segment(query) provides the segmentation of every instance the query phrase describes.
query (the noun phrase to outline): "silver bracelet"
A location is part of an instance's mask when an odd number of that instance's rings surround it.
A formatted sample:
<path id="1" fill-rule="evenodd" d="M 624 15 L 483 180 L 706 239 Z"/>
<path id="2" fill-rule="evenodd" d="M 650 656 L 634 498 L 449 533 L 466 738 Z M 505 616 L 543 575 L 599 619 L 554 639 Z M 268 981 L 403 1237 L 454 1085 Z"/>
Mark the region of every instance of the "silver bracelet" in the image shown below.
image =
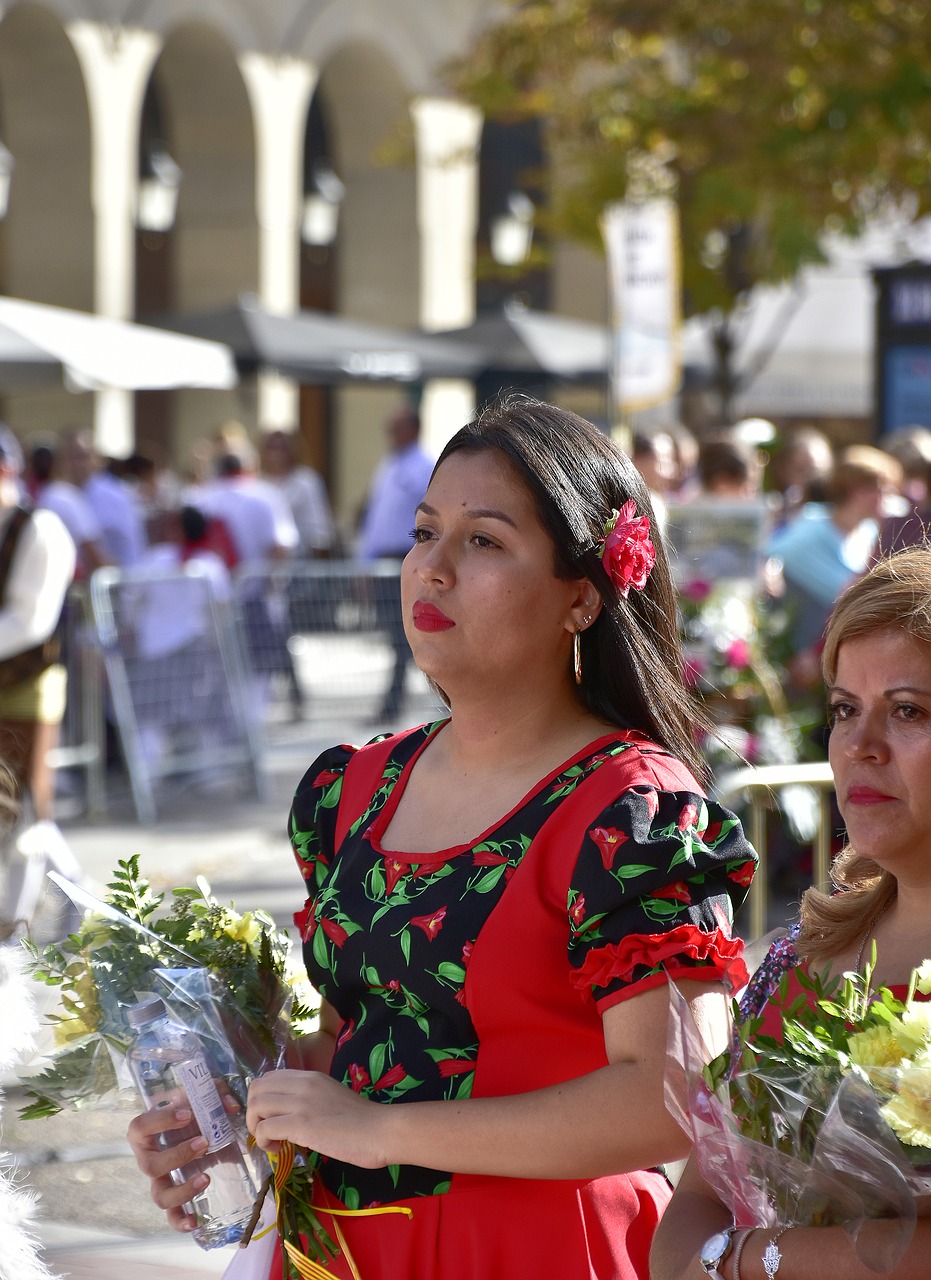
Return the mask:
<path id="1" fill-rule="evenodd" d="M 768 1242 L 762 1256 L 763 1267 L 769 1280 L 774 1280 L 782 1260 L 782 1254 L 776 1245 L 779 1238 L 788 1230 L 788 1226 L 782 1226 Z"/>
<path id="2" fill-rule="evenodd" d="M 733 1260 L 733 1280 L 740 1280 L 740 1272 L 739 1268 L 741 1252 L 746 1241 L 755 1228 L 751 1228 L 744 1230 L 740 1236 L 734 1251 Z"/>

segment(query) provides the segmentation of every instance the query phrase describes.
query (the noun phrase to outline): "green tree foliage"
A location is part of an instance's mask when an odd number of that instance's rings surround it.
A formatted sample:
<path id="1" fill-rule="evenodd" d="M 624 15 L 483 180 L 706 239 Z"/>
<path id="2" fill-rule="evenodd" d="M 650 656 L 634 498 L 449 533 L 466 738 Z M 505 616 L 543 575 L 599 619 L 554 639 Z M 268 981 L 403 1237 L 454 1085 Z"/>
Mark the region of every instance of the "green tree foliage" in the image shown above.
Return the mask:
<path id="1" fill-rule="evenodd" d="M 626 197 L 675 194 L 681 213 L 686 314 L 717 310 L 725 318 L 754 283 L 787 279 L 804 263 L 820 260 L 819 236 L 826 230 L 855 233 L 867 218 L 891 209 L 919 214 L 931 208 L 931 11 L 923 0 L 613 0 L 512 0 L 498 25 L 486 31 L 467 60 L 452 71 L 457 89 L 492 117 L 517 118 L 535 114 L 545 119 L 555 164 L 551 216 L 553 231 L 598 244 L 598 217 L 605 204 Z"/>

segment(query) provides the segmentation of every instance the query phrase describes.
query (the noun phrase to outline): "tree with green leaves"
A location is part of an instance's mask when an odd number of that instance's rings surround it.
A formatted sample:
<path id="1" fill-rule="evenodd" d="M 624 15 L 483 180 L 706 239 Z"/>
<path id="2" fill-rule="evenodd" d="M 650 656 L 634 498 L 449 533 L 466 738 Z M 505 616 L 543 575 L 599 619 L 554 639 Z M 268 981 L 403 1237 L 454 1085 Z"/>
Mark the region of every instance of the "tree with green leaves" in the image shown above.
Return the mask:
<path id="1" fill-rule="evenodd" d="M 892 213 L 915 216 L 931 210 L 931 8 L 914 0 L 509 0 L 498 24 L 488 29 L 454 73 L 456 88 L 492 118 L 541 117 L 546 123 L 554 174 L 550 218 L 552 232 L 600 245 L 599 215 L 613 201 L 674 194 L 681 214 L 685 314 L 711 313 L 724 412 L 734 392 L 735 311 L 756 283 L 785 281 L 807 263 L 824 260 L 820 241 L 826 231 L 856 234 L 868 220 Z"/>

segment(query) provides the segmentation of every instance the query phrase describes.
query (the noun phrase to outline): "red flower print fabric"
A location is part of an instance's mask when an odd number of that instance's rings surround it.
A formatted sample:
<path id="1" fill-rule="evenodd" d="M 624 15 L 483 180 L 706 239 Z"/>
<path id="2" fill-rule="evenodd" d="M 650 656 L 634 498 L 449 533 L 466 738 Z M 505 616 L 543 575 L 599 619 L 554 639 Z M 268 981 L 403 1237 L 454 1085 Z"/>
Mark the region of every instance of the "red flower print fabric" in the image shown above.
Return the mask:
<path id="1" fill-rule="evenodd" d="M 742 943 L 731 939 L 733 914 L 751 880 L 756 861 L 737 819 L 713 802 L 697 794 L 640 787 L 627 791 L 590 827 L 568 892 L 569 948 L 574 984 L 603 1008 L 669 976 L 716 978 L 738 989 L 747 982 Z M 593 904 L 589 910 L 599 913 L 596 925 L 587 929 L 578 928 L 578 901 Z"/>
<path id="2" fill-rule="evenodd" d="M 355 751 L 341 746 L 323 754 L 304 776 L 291 807 L 290 836 L 305 885 L 306 904 L 296 917 L 310 979 L 342 1020 L 329 1073 L 345 1087 L 379 1104 L 460 1099 L 496 1093 L 494 1075 L 482 1077 L 483 1043 L 487 1062 L 505 1061 L 522 1076 L 537 1069 L 538 1049 L 521 1046 L 524 1033 L 538 1046 L 540 1010 L 531 1029 L 501 1021 L 508 1051 L 500 1058 L 493 1028 L 503 1009 L 519 1008 L 528 988 L 537 1007 L 535 946 L 562 977 L 562 992 L 548 991 L 544 1007 L 556 1000 L 582 1032 L 593 1070 L 604 1063 L 604 1045 L 598 1006 L 661 979 L 664 963 L 673 971 L 736 972 L 741 944 L 729 940 L 734 907 L 742 900 L 753 855 L 735 818 L 696 793 L 662 789 L 656 782 L 670 773 L 666 754 L 619 731 L 600 739 L 541 782 L 516 809 L 470 847 L 421 855 L 392 852 L 387 836 L 396 786 L 403 785 L 419 752 L 441 726 L 426 726 L 392 740 L 380 770 L 357 801 L 363 812 L 343 815 L 344 840 L 334 847 L 340 798 L 361 793 L 346 785 L 345 774 Z M 456 1181 L 448 1171 L 402 1166 L 368 1170 L 326 1158 L 318 1174 L 330 1192 L 351 1208 L 448 1193 Z M 517 923 L 512 884 L 519 903 L 525 858 L 537 859 L 528 871 L 545 880 L 549 847 L 543 833 L 554 814 L 571 813 L 574 847 L 565 848 L 540 933 L 535 928 L 510 967 L 488 959 Z M 584 798 L 589 780 L 610 796 L 616 775 L 620 794 L 604 811 Z M 559 1020 L 550 1061 L 558 1061 L 566 1023 Z"/>

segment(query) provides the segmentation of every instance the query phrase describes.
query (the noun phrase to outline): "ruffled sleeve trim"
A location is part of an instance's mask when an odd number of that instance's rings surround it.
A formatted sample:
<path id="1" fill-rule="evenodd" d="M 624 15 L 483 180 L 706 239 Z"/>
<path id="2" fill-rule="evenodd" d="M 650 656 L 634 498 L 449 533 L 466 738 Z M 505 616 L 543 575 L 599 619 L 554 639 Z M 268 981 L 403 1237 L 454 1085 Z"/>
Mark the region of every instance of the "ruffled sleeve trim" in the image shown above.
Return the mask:
<path id="1" fill-rule="evenodd" d="M 582 964 L 572 972 L 572 984 L 582 993 L 590 992 L 601 1009 L 609 1006 L 619 1000 L 675 978 L 723 981 L 733 990 L 739 990 L 748 980 L 742 940 L 729 937 L 722 929 L 707 932 L 687 923 L 665 932 L 628 934 L 618 942 L 591 949 Z M 616 980 L 628 984 L 623 989 L 599 997 L 598 992 Z"/>

